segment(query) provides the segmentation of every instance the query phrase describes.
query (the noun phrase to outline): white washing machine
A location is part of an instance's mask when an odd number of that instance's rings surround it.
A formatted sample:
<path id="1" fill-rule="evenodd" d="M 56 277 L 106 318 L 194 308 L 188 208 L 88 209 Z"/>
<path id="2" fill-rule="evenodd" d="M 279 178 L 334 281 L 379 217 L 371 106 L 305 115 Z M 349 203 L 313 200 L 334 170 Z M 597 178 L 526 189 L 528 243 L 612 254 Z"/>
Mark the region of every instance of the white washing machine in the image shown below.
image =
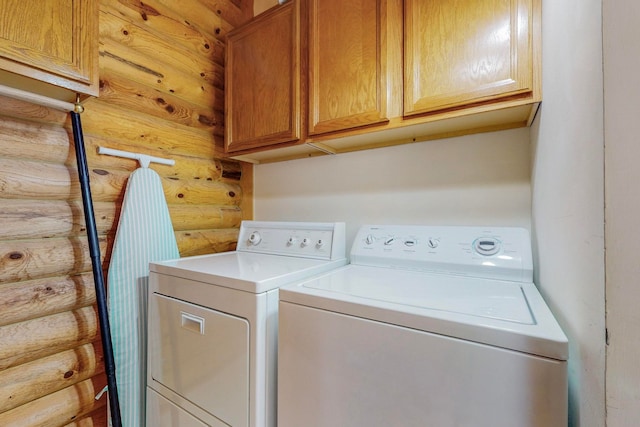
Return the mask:
<path id="1" fill-rule="evenodd" d="M 231 426 L 236 427 L 276 427 L 277 332 L 278 288 L 345 265 L 345 223 L 244 222 L 241 226 L 236 251 L 178 259 L 150 264 L 147 399 L 147 427 Z"/>
<path id="2" fill-rule="evenodd" d="M 567 425 L 567 368 L 568 340 L 532 281 L 532 259 L 528 231 L 516 228 L 397 226 L 364 226 L 359 230 L 351 251 L 351 264 L 280 290 L 280 315 L 278 394 L 279 427 L 390 427 L 450 427 L 454 426 L 493 427 L 558 427 Z"/>

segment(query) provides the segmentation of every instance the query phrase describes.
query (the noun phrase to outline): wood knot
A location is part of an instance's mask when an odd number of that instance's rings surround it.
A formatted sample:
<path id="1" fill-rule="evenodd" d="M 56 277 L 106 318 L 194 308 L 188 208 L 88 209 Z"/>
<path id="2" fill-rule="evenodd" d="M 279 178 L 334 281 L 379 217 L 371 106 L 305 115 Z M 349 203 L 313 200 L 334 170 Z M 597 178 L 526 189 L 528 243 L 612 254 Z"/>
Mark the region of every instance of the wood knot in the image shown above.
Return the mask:
<path id="1" fill-rule="evenodd" d="M 236 196 L 235 192 L 231 191 L 228 193 L 229 196 L 233 198 L 234 197 Z"/>
<path id="2" fill-rule="evenodd" d="M 23 254 L 18 252 L 14 252 L 9 254 L 9 258 L 13 260 L 18 260 L 22 258 L 23 258 Z"/>
<path id="3" fill-rule="evenodd" d="M 176 197 L 180 198 L 184 198 L 184 194 L 180 193 L 176 195 L 178 196 Z"/>
<path id="4" fill-rule="evenodd" d="M 68 371 L 64 373 L 64 378 L 67 379 L 73 376 L 74 374 L 74 372 L 72 371 Z"/>
<path id="5" fill-rule="evenodd" d="M 104 176 L 109 174 L 109 172 L 105 170 L 99 169 L 93 169 L 93 171 L 95 174 Z"/>

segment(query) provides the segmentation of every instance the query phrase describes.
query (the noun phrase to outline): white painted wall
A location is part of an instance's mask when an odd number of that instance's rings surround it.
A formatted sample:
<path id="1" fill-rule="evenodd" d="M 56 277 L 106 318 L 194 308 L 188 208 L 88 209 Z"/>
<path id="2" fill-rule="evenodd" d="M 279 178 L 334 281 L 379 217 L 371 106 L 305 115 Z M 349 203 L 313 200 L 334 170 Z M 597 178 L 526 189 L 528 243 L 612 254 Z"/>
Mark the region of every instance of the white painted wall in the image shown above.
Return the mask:
<path id="1" fill-rule="evenodd" d="M 513 225 L 530 228 L 530 161 L 529 128 L 512 130 L 349 153 L 255 166 L 255 218 L 261 220 L 346 221 L 349 246 L 361 224 Z"/>
<path id="2" fill-rule="evenodd" d="M 604 158 L 601 0 L 543 1 L 543 102 L 532 131 L 533 162 L 532 185 L 532 225 L 534 240 L 534 278 L 570 340 L 570 426 L 605 426 L 605 318 L 604 279 Z"/>
<path id="3" fill-rule="evenodd" d="M 637 425 L 640 419 L 640 370 L 637 365 L 640 360 L 640 311 L 637 306 L 640 298 L 640 120 L 638 71 L 640 66 L 640 2 L 631 0 L 604 0 L 604 7 L 605 147 L 606 241 L 606 267 L 607 327 L 609 334 L 609 345 L 607 351 L 607 426 L 612 427 L 623 427 Z"/>

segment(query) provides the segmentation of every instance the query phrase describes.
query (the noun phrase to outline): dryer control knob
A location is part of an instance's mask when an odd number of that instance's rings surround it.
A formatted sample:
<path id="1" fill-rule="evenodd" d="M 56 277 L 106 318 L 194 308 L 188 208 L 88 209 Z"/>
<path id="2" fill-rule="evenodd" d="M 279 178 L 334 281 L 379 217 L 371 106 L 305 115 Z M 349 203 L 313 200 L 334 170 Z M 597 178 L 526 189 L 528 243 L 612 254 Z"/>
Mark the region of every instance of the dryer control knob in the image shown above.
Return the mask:
<path id="1" fill-rule="evenodd" d="M 249 244 L 253 245 L 254 246 L 258 245 L 261 242 L 262 238 L 259 232 L 255 231 L 251 233 L 248 240 Z"/>
<path id="2" fill-rule="evenodd" d="M 290 246 L 294 245 L 297 241 L 297 238 L 292 236 L 292 237 L 289 238 L 287 242 L 287 245 Z"/>
<path id="3" fill-rule="evenodd" d="M 308 238 L 304 238 L 301 243 L 301 246 L 304 247 L 308 246 L 311 242 L 312 241 Z"/>
<path id="4" fill-rule="evenodd" d="M 478 254 L 486 256 L 490 256 L 498 253 L 501 247 L 501 242 L 497 239 L 490 237 L 482 237 L 475 241 L 473 246 L 475 250 Z"/>
<path id="5" fill-rule="evenodd" d="M 427 242 L 428 247 L 432 249 L 434 249 L 438 247 L 439 245 L 439 240 L 434 238 L 429 238 Z"/>
<path id="6" fill-rule="evenodd" d="M 367 235 L 365 239 L 365 243 L 368 245 L 372 245 L 375 241 L 375 237 L 373 235 L 369 234 L 370 235 Z"/>

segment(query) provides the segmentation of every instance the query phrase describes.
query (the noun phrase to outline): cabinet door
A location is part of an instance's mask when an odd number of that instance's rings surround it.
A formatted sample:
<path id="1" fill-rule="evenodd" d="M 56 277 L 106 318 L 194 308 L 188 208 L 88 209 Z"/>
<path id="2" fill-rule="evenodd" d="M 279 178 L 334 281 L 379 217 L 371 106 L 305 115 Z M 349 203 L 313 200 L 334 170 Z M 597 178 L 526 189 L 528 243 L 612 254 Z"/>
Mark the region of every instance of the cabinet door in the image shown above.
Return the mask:
<path id="1" fill-rule="evenodd" d="M 300 21 L 298 0 L 294 0 L 264 13 L 248 24 L 230 33 L 227 40 L 226 76 L 225 93 L 225 147 L 227 152 L 234 152 L 285 143 L 299 141 L 301 136 L 300 91 L 300 39 L 299 35 Z"/>
<path id="2" fill-rule="evenodd" d="M 532 22 L 532 0 L 405 0 L 405 72 L 404 116 L 408 116 L 530 93 L 533 86 L 531 34 Z"/>
<path id="3" fill-rule="evenodd" d="M 3 84 L 69 101 L 75 100 L 75 93 L 90 95 L 98 95 L 97 27 L 98 23 L 98 3 L 94 0 L 0 0 L 0 80 Z"/>
<path id="4" fill-rule="evenodd" d="M 357 0 L 346 2 L 339 0 L 311 0 L 309 10 L 309 135 L 315 135 L 374 124 L 387 122 L 387 88 L 388 74 L 385 33 L 387 25 L 386 0 Z"/>

